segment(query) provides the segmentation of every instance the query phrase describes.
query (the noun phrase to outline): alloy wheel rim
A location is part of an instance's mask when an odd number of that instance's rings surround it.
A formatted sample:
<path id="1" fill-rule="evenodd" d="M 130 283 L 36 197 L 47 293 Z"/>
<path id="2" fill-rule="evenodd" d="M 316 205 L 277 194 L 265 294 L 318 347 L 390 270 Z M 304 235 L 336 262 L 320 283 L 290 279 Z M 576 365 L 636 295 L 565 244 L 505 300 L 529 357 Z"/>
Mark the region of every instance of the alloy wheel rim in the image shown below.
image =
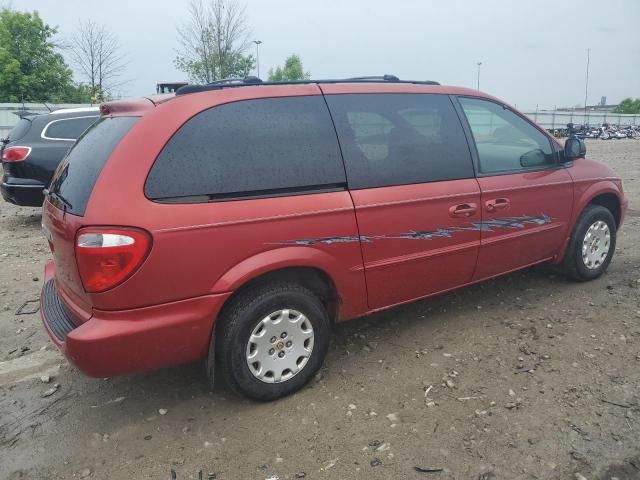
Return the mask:
<path id="1" fill-rule="evenodd" d="M 246 362 L 253 376 L 264 383 L 279 383 L 289 380 L 296 375 L 306 366 L 313 350 L 314 342 L 314 332 L 312 324 L 306 316 L 297 310 L 289 309 L 282 309 L 273 312 L 260 320 L 251 333 L 246 348 Z"/>
<path id="2" fill-rule="evenodd" d="M 605 261 L 610 250 L 611 234 L 609 227 L 606 222 L 599 220 L 591 225 L 587 230 L 583 239 L 581 252 L 584 265 L 589 269 L 593 270 L 599 268 Z"/>

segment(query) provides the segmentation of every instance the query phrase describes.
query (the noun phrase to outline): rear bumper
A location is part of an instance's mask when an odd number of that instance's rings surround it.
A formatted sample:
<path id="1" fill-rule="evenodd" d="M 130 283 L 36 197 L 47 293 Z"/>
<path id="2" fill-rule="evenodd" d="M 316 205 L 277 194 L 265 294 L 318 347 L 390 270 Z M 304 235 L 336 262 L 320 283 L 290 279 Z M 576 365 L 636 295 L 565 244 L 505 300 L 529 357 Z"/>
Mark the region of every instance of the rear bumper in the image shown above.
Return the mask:
<path id="1" fill-rule="evenodd" d="M 41 184 L 14 184 L 5 182 L 1 182 L 0 189 L 3 199 L 10 203 L 23 206 L 31 206 L 38 207 L 42 206 L 44 199 L 43 191 L 46 187 Z"/>
<path id="2" fill-rule="evenodd" d="M 157 369 L 195 361 L 206 358 L 214 322 L 224 302 L 230 294 L 211 295 L 149 307 L 123 311 L 94 311 L 90 319 L 82 323 L 63 302 L 55 285 L 53 264 L 49 262 L 45 268 L 44 286 L 41 295 L 41 315 L 45 328 L 52 340 L 65 356 L 85 374 L 94 377 L 108 377 Z"/>

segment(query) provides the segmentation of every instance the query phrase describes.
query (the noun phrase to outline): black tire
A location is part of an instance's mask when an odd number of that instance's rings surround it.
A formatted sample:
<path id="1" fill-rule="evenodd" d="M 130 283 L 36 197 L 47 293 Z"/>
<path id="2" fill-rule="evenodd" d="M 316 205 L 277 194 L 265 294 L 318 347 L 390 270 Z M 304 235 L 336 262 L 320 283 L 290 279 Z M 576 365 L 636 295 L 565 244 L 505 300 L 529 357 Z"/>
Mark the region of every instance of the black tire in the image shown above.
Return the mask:
<path id="1" fill-rule="evenodd" d="M 616 243 L 616 223 L 613 215 L 609 209 L 599 205 L 588 205 L 581 214 L 576 224 L 575 228 L 568 246 L 563 265 L 563 269 L 566 275 L 572 279 L 578 281 L 586 281 L 595 279 L 601 276 L 607 268 L 614 254 Z M 609 229 L 610 235 L 610 240 L 609 251 L 603 262 L 596 268 L 589 268 L 585 265 L 582 254 L 582 246 L 584 238 L 590 226 L 598 221 L 602 221 L 606 223 Z"/>
<path id="2" fill-rule="evenodd" d="M 216 328 L 216 347 L 220 364 L 220 371 L 228 384 L 236 393 L 261 401 L 271 401 L 292 394 L 303 387 L 318 372 L 327 353 L 331 328 L 327 312 L 319 298 L 309 290 L 299 285 L 291 283 L 273 283 L 257 286 L 247 291 L 232 300 L 230 305 L 224 309 Z M 247 345 L 252 332 L 262 319 L 281 309 L 292 309 L 304 314 L 312 325 L 313 331 L 313 346 L 312 351 L 305 365 L 292 378 L 276 383 L 266 383 L 254 376 L 247 363 L 246 356 Z"/>

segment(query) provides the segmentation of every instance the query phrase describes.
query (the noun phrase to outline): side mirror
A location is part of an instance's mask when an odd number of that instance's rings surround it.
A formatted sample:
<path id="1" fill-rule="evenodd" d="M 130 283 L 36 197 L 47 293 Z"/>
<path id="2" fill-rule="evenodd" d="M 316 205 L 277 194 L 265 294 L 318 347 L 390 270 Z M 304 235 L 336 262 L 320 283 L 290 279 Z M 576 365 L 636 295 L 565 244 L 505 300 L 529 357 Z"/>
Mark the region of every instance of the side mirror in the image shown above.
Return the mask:
<path id="1" fill-rule="evenodd" d="M 544 153 L 541 149 L 535 149 L 520 155 L 520 165 L 525 168 L 529 167 L 533 167 L 543 165 L 546 163 L 546 157 Z"/>
<path id="2" fill-rule="evenodd" d="M 570 137 L 565 141 L 564 152 L 564 157 L 565 161 L 568 161 L 576 159 L 585 157 L 586 153 L 586 145 L 584 141 L 578 138 L 574 137 Z"/>

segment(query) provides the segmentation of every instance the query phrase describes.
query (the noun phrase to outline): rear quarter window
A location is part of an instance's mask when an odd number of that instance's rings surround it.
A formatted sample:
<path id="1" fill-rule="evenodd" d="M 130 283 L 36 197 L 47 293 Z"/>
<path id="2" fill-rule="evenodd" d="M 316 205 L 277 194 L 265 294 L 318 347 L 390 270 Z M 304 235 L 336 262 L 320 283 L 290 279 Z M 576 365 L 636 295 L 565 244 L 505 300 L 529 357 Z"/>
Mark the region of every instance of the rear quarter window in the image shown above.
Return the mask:
<path id="1" fill-rule="evenodd" d="M 64 208 L 70 213 L 78 215 L 84 215 L 89 198 L 101 170 L 114 149 L 139 117 L 102 117 L 87 130 L 71 148 L 54 174 L 50 188 L 50 201 L 60 208 Z"/>
<path id="2" fill-rule="evenodd" d="M 146 181 L 145 193 L 148 198 L 159 201 L 186 202 L 213 201 L 240 198 L 294 194 L 344 187 L 346 180 L 337 139 L 326 104 L 321 96 L 303 96 L 247 100 L 221 105 L 201 112 L 178 129 L 159 155 Z"/>
<path id="3" fill-rule="evenodd" d="M 43 138 L 55 140 L 75 140 L 79 138 L 81 134 L 97 120 L 98 116 L 87 116 L 83 117 L 53 120 L 46 125 L 42 133 Z"/>

